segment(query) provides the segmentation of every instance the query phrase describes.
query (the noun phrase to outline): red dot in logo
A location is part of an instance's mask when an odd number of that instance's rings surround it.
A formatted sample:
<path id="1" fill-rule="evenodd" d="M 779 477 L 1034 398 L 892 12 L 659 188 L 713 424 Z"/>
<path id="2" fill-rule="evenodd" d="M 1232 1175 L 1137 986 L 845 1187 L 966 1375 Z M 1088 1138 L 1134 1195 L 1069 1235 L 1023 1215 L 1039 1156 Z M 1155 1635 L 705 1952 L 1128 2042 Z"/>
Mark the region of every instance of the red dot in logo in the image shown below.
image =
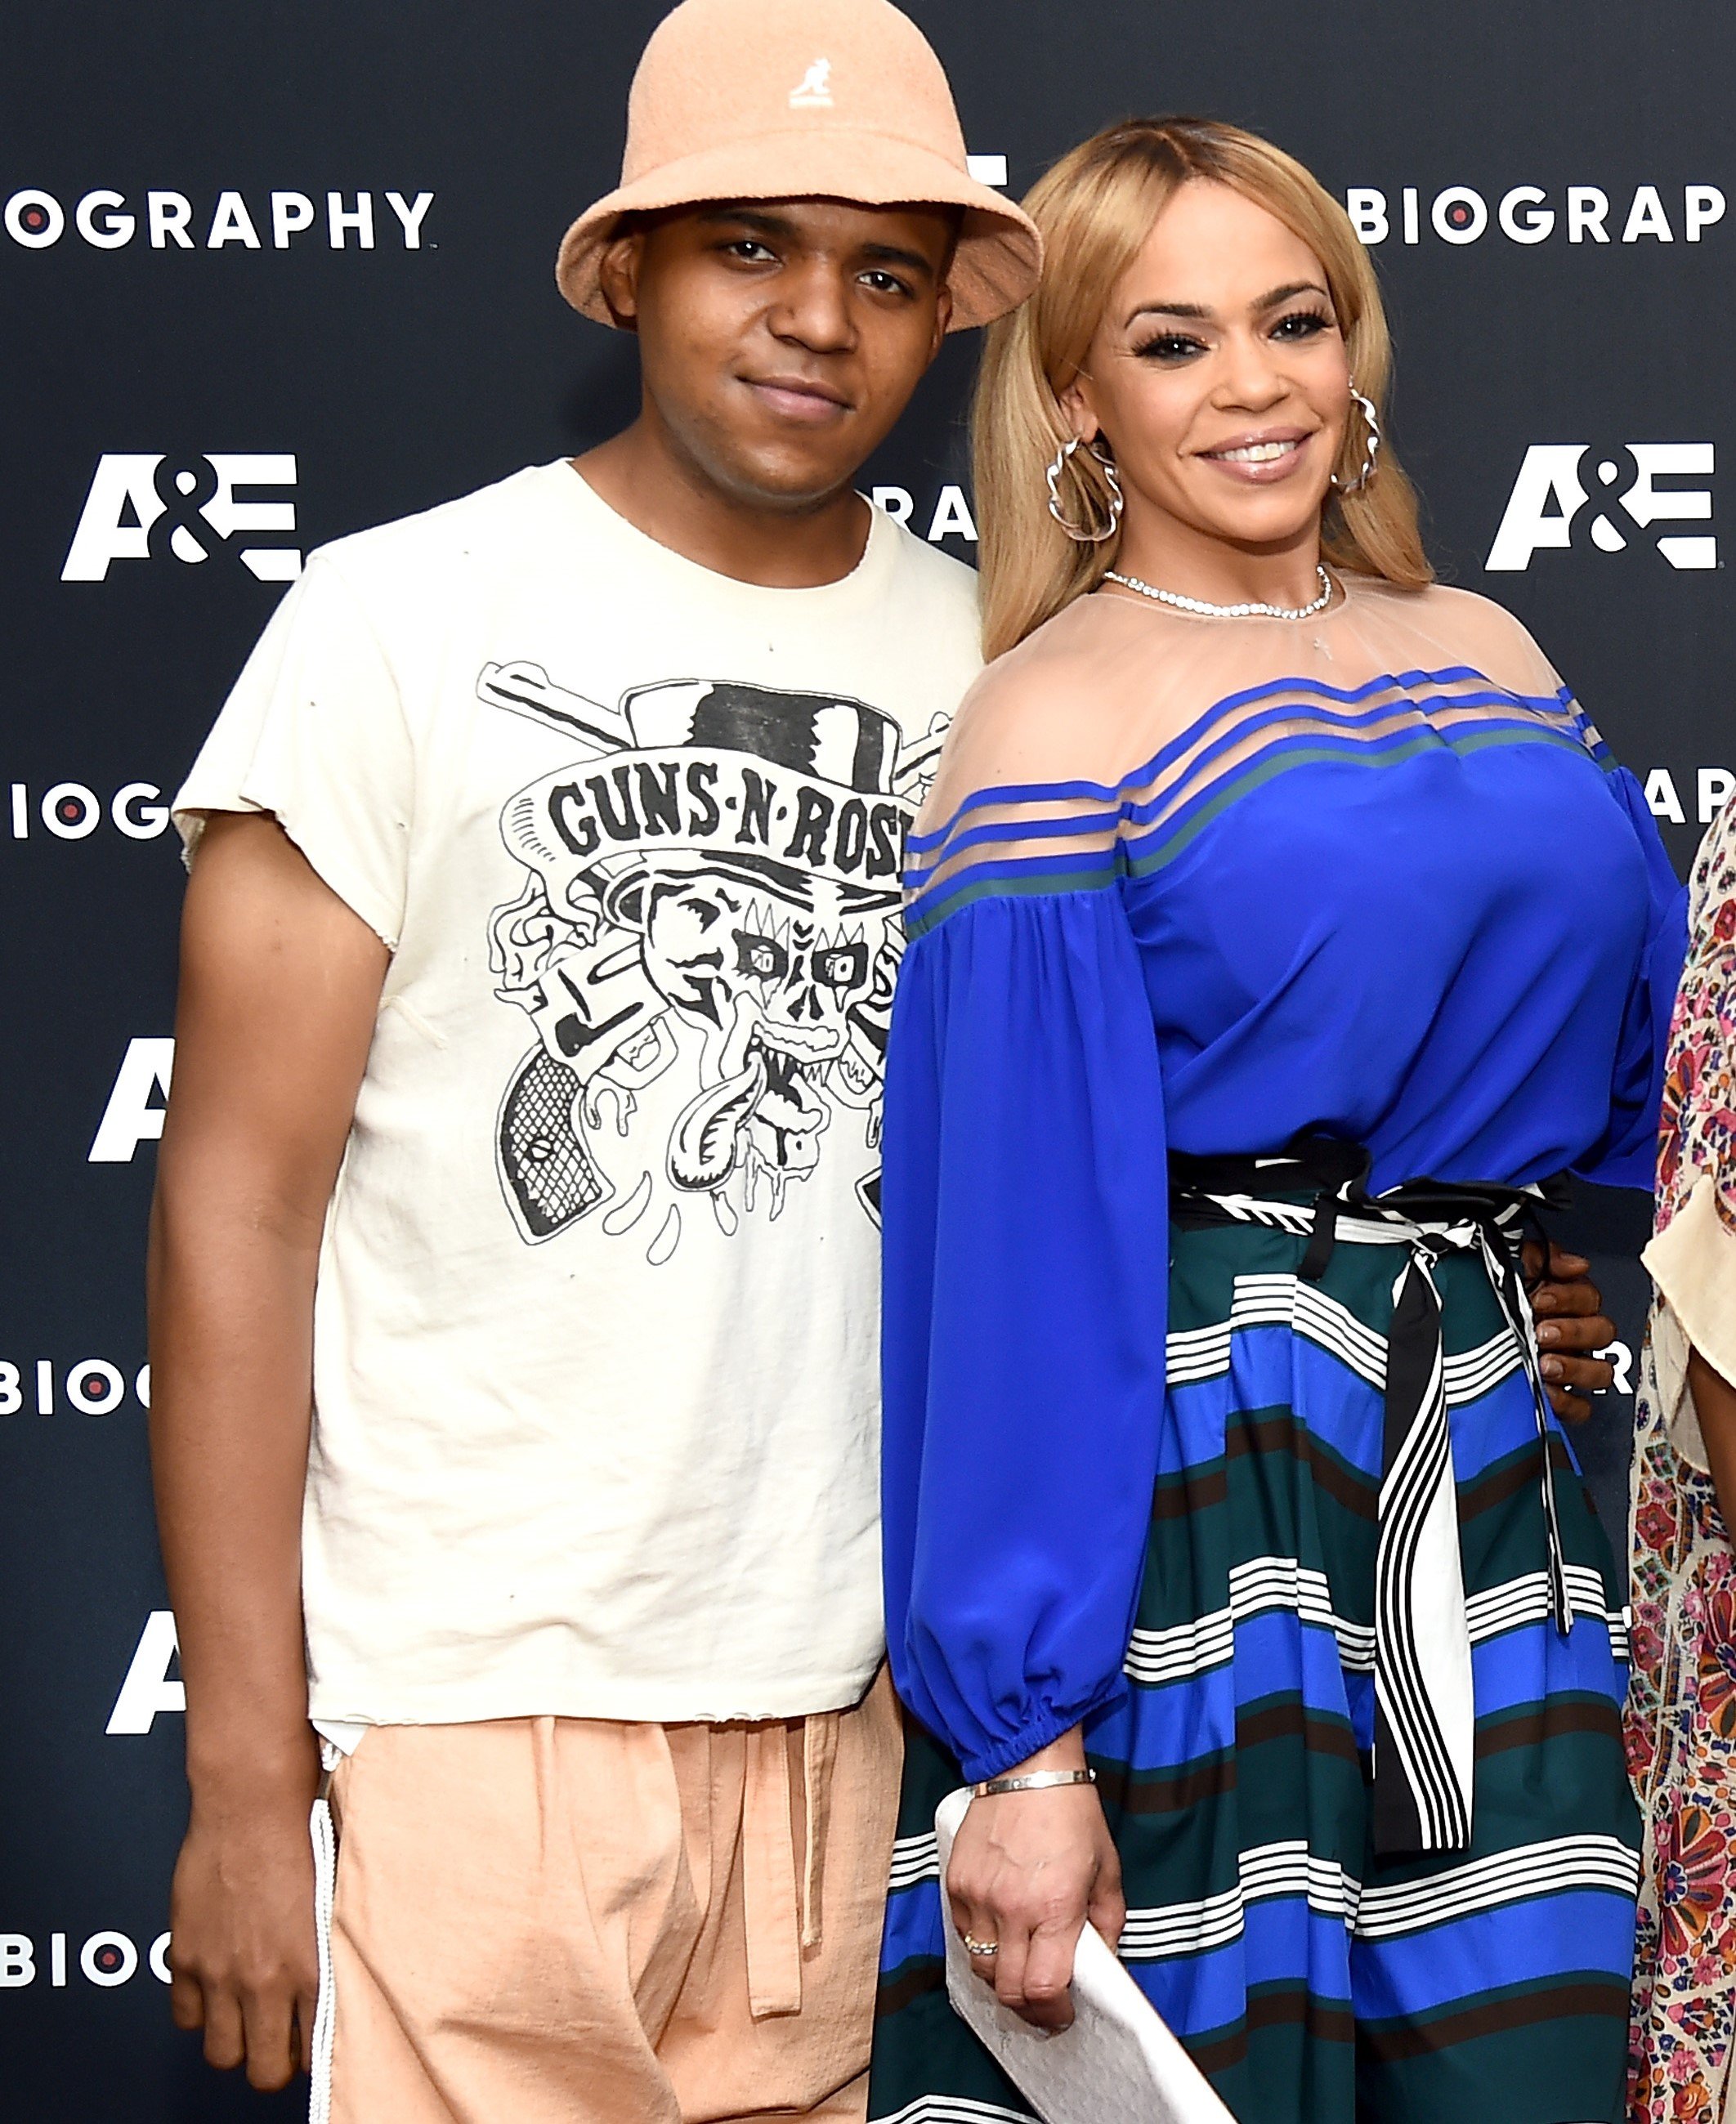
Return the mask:
<path id="1" fill-rule="evenodd" d="M 77 799 L 70 797 L 64 800 L 57 807 L 59 815 L 68 824 L 74 824 L 79 822 L 84 815 L 84 807 Z"/>
<path id="2" fill-rule="evenodd" d="M 26 226 L 34 231 L 41 229 L 46 225 L 47 215 L 43 208 L 33 206 L 26 209 L 22 216 Z"/>
<path id="3" fill-rule="evenodd" d="M 118 1967 L 121 1959 L 119 1949 L 111 1944 L 101 1948 L 95 1957 L 100 1967 L 106 1971 L 111 1971 Z"/>
<path id="4" fill-rule="evenodd" d="M 1470 219 L 1470 210 L 1467 204 L 1462 201 L 1456 203 L 1449 209 L 1448 218 L 1456 226 L 1462 228 L 1467 224 Z"/>

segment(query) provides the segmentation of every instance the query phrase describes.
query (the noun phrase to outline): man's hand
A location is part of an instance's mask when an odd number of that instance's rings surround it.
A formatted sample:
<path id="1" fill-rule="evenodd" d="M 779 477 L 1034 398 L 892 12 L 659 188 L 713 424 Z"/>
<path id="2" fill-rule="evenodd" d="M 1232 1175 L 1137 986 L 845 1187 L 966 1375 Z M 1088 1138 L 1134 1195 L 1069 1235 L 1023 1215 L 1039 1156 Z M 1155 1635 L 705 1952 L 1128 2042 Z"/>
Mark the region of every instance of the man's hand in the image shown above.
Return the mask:
<path id="1" fill-rule="evenodd" d="M 310 2065 L 318 1988 L 314 1874 L 308 1820 L 318 1777 L 317 1746 L 310 1728 L 305 1764 L 289 1766 L 281 1783 L 256 1780 L 231 1802 L 209 1792 L 196 1797 L 174 1876 L 171 1895 L 171 2013 L 177 2028 L 204 2031 L 205 2061 L 222 2070 L 245 2065 L 248 2082 L 258 2090 L 275 2091 Z"/>
<path id="2" fill-rule="evenodd" d="M 1586 1259 L 1567 1252 L 1551 1242 L 1545 1280 L 1536 1285 L 1531 1299 L 1545 1380 L 1553 1408 L 1565 1421 L 1581 1422 L 1591 1413 L 1590 1394 L 1607 1390 L 1614 1382 L 1614 1366 L 1589 1354 L 1616 1340 L 1616 1324 L 1602 1312 L 1602 1293 L 1590 1280 Z M 1539 1249 L 1529 1243 L 1524 1254 L 1527 1275 L 1536 1275 L 1542 1266 Z"/>

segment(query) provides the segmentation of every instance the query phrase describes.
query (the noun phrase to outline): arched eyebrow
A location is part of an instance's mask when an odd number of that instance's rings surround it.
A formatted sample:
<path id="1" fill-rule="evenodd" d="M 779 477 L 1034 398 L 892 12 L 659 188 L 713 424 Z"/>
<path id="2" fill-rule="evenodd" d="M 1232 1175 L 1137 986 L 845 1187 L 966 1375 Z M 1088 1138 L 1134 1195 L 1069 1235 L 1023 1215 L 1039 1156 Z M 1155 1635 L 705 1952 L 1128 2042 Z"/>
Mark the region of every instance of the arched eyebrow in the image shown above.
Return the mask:
<path id="1" fill-rule="evenodd" d="M 1210 306 L 1196 303 L 1155 302 L 1141 303 L 1129 313 L 1125 323 L 1129 326 L 1143 315 L 1160 315 L 1206 322 L 1216 322 L 1217 314 Z M 1263 294 L 1250 306 L 1254 314 L 1263 314 L 1302 294 L 1315 293 L 1330 303 L 1329 291 L 1320 284 L 1308 280 L 1285 284 Z"/>

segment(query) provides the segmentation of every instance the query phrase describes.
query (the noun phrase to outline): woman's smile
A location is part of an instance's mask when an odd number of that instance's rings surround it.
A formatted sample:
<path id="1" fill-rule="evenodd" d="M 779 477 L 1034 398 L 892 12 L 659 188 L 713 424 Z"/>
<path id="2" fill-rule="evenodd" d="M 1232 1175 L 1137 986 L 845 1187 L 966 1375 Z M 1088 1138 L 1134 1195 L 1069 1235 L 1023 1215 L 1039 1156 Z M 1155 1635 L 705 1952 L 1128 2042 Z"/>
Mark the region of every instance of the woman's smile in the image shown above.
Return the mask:
<path id="1" fill-rule="evenodd" d="M 1248 485 L 1270 485 L 1291 477 L 1306 462 L 1306 446 L 1320 431 L 1291 427 L 1240 435 L 1211 449 L 1196 453 L 1201 460 L 1230 477 Z"/>

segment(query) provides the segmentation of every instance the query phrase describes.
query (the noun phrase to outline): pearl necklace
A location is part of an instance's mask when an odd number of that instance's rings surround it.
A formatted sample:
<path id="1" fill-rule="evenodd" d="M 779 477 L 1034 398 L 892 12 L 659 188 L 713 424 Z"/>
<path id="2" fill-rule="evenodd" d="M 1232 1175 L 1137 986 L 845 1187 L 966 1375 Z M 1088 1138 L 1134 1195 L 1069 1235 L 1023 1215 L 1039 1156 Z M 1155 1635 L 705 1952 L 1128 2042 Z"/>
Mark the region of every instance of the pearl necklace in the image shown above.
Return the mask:
<path id="1" fill-rule="evenodd" d="M 1286 608 L 1263 602 L 1249 602 L 1227 605 L 1213 604 L 1153 586 L 1138 578 L 1112 570 L 1106 572 L 1105 580 L 1122 585 L 1149 599 L 1194 614 L 1214 618 L 1236 618 L 1258 616 L 1289 621 L 1302 621 L 1322 611 L 1329 603 L 1333 592 L 1332 582 L 1323 566 L 1316 566 L 1322 593 L 1314 601 L 1298 608 Z"/>

